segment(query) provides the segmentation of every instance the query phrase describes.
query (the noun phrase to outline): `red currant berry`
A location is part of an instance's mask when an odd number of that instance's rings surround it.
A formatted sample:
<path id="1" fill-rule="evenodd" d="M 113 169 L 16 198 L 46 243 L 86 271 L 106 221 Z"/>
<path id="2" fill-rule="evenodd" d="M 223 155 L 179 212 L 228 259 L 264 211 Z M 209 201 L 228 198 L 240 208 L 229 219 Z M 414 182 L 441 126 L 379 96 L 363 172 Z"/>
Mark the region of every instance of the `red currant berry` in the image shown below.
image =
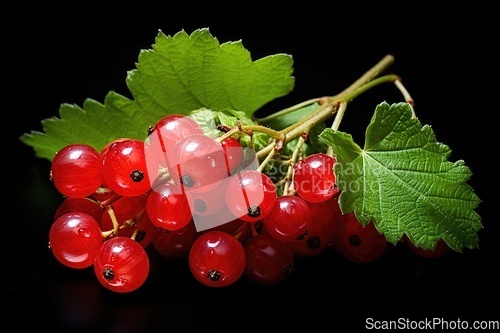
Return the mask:
<path id="1" fill-rule="evenodd" d="M 194 223 L 191 220 L 187 225 L 177 230 L 171 231 L 160 228 L 155 228 L 153 235 L 152 242 L 156 250 L 165 258 L 169 260 L 182 257 L 187 258 L 191 247 L 194 241 L 198 236 Z"/>
<path id="2" fill-rule="evenodd" d="M 149 131 L 149 135 L 147 140 L 151 147 L 151 151 L 157 158 L 160 164 L 165 167 L 168 165 L 167 156 L 177 142 L 186 137 L 193 134 L 204 134 L 204 132 L 196 121 L 189 117 L 181 114 L 169 114 L 160 119 Z"/>
<path id="3" fill-rule="evenodd" d="M 354 213 L 349 213 L 342 216 L 338 224 L 334 239 L 332 246 L 335 249 L 343 256 L 349 260 L 358 263 L 369 263 L 380 257 L 387 249 L 389 244 L 385 236 L 379 233 L 372 221 L 365 226 L 360 223 Z"/>
<path id="4" fill-rule="evenodd" d="M 316 203 L 308 202 L 311 212 L 312 222 L 309 227 L 305 239 L 299 240 L 291 240 L 288 244 L 293 250 L 295 254 L 304 257 L 314 256 L 320 253 L 332 245 L 334 237 L 340 217 L 340 214 L 335 214 L 333 209 L 329 206 L 336 203 L 327 201 Z"/>
<path id="5" fill-rule="evenodd" d="M 212 287 L 222 287 L 230 285 L 236 282 L 244 272 L 246 261 L 246 255 L 243 246 L 236 238 L 229 234 L 221 231 L 208 231 L 198 237 L 191 246 L 188 259 L 190 270 L 195 278 L 204 285 Z"/>
<path id="6" fill-rule="evenodd" d="M 310 208 L 307 202 L 299 196 L 291 195 L 284 195 L 277 198 L 276 202 L 272 210 L 264 219 L 263 225 L 264 231 L 280 241 L 287 242 L 294 240 L 302 241 L 306 238 L 312 219 Z"/>
<path id="7" fill-rule="evenodd" d="M 144 284 L 149 274 L 149 258 L 144 248 L 137 242 L 130 238 L 122 236 L 116 236 L 105 241 L 95 256 L 94 265 L 94 271 L 99 282 L 107 289 L 120 293 L 125 293 L 134 291 Z"/>
<path id="8" fill-rule="evenodd" d="M 243 163 L 244 159 L 244 151 L 242 146 L 240 142 L 236 139 L 232 137 L 229 137 L 221 142 L 225 155 L 228 175 L 232 175 Z"/>
<path id="9" fill-rule="evenodd" d="M 329 199 L 338 192 L 336 185 L 336 179 L 333 168 L 336 161 L 332 156 L 322 153 L 317 153 L 308 156 L 305 158 L 297 162 L 294 166 L 294 189 L 298 195 L 307 201 L 312 202 L 321 202 Z"/>
<path id="10" fill-rule="evenodd" d="M 193 134 L 182 139 L 176 143 L 172 150 L 167 152 L 169 164 L 168 166 L 169 174 L 176 183 L 181 184 L 186 188 L 186 191 L 195 189 L 201 191 L 207 191 L 212 188 L 217 186 L 220 181 L 227 177 L 226 157 L 222 146 L 213 139 L 203 134 Z"/>
<path id="11" fill-rule="evenodd" d="M 248 222 L 254 222 L 259 221 L 266 217 L 271 211 L 275 205 L 277 199 L 276 188 L 272 180 L 265 174 L 256 170 L 248 169 L 235 173 L 227 183 L 225 194 L 225 200 L 228 208 L 235 217 Z"/>
<path id="12" fill-rule="evenodd" d="M 138 196 L 147 193 L 151 188 L 151 184 L 145 157 L 145 146 L 143 141 L 136 139 L 130 139 L 113 143 L 109 148 L 103 160 L 103 173 L 104 181 L 109 188 L 116 193 L 123 196 Z M 153 180 L 157 175 L 151 175 Z"/>
<path id="13" fill-rule="evenodd" d="M 245 276 L 252 282 L 263 285 L 275 285 L 280 283 L 288 277 L 293 270 L 295 257 L 291 247 L 284 243 L 267 234 L 258 234 L 248 239 L 245 244 L 246 261 Z"/>
<path id="14" fill-rule="evenodd" d="M 79 269 L 89 267 L 93 264 L 95 255 L 101 246 L 103 241 L 102 233 L 98 223 L 91 215 L 81 212 L 69 212 L 62 215 L 55 220 L 50 228 L 49 237 L 49 243 L 53 254 L 57 260 L 66 266 Z"/>
<path id="15" fill-rule="evenodd" d="M 98 222 L 100 221 L 103 214 L 103 210 L 98 202 L 93 200 L 89 198 L 74 198 L 68 197 L 60 204 L 56 211 L 54 215 L 54 220 L 55 220 L 65 213 L 74 212 L 82 212 L 86 213 L 90 215 Z"/>
<path id="16" fill-rule="evenodd" d="M 187 225 L 192 220 L 192 214 L 188 199 L 183 191 L 181 186 L 173 183 L 165 183 L 155 188 L 156 189 L 149 194 L 146 204 L 146 211 L 152 223 L 157 227 L 172 231 L 180 229 Z"/>
<path id="17" fill-rule="evenodd" d="M 90 146 L 85 144 L 71 144 L 63 148 L 56 153 L 52 161 L 50 174 L 53 182 L 57 190 L 65 196 L 79 198 L 87 197 L 94 193 L 101 185 L 102 181 L 102 159 L 100 154 L 97 150 Z"/>
<path id="18" fill-rule="evenodd" d="M 432 250 L 426 250 L 421 247 L 418 247 L 413 244 L 409 239 L 406 239 L 406 242 L 412 251 L 416 254 L 422 257 L 427 258 L 438 258 L 443 256 L 451 252 L 451 250 L 448 246 L 442 239 L 437 243 L 435 248 Z M 407 238 L 406 235 L 405 238 Z"/>

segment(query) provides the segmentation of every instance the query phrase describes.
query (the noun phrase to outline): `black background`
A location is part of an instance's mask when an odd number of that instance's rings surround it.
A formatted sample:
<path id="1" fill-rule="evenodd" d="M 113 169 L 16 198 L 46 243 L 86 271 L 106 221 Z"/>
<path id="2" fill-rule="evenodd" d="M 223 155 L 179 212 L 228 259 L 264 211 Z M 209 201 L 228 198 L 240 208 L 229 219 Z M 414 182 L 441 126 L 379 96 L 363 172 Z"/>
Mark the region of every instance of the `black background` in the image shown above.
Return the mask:
<path id="1" fill-rule="evenodd" d="M 143 12 L 129 7 L 128 14 L 78 9 L 33 16 L 17 11 L 12 23 L 3 27 L 3 120 L 8 149 L 4 156 L 3 178 L 9 189 L 4 198 L 2 269 L 1 300 L 5 310 L 0 315 L 4 323 L 14 315 L 26 318 L 14 325 L 28 325 L 31 316 L 38 316 L 35 326 L 65 331 L 141 332 L 150 331 L 183 331 L 189 328 L 199 328 L 206 332 L 300 328 L 330 332 L 341 326 L 346 332 L 366 331 L 365 319 L 390 320 L 405 318 L 414 321 L 436 318 L 448 320 L 498 320 L 498 272 L 498 230 L 496 215 L 492 214 L 490 188 L 495 184 L 489 170 L 498 140 L 492 124 L 499 108 L 494 89 L 496 68 L 493 47 L 495 36 L 488 8 L 454 9 L 453 15 L 447 12 L 404 10 L 371 12 L 362 16 L 355 10 L 338 7 L 299 10 L 280 16 L 222 14 L 215 12 L 172 12 L 151 8 Z M 225 289 L 206 289 L 193 280 L 185 260 L 167 263 L 154 259 L 149 280 L 141 289 L 130 295 L 113 294 L 101 288 L 90 270 L 72 272 L 58 264 L 47 249 L 47 238 L 53 215 L 61 199 L 48 180 L 49 162 L 36 158 L 32 149 L 19 142 L 19 136 L 31 130 L 41 130 L 40 120 L 57 115 L 61 103 L 73 103 L 81 106 L 86 97 L 101 101 L 111 89 L 130 98 L 125 82 L 126 72 L 134 68 L 140 49 L 150 49 L 159 30 L 170 36 L 184 28 L 189 34 L 195 29 L 205 27 L 221 42 L 242 40 L 254 60 L 271 54 L 286 53 L 294 57 L 295 89 L 291 94 L 266 106 L 265 110 L 277 109 L 314 97 L 335 94 L 346 87 L 387 54 L 396 56 L 391 70 L 400 76 L 415 101 L 416 112 L 421 122 L 432 126 L 438 139 L 452 148 L 451 160 L 463 159 L 474 173 L 469 182 L 482 201 L 477 210 L 483 220 L 484 229 L 479 232 L 481 248 L 433 260 L 418 257 L 403 247 L 389 253 L 373 263 L 362 265 L 347 262 L 332 251 L 326 251 L 317 257 L 299 260 L 292 275 L 281 285 L 269 288 L 254 286 L 244 279 Z M 394 86 L 386 85 L 368 92 L 350 105 L 340 127 L 362 142 L 364 131 L 375 107 L 380 101 L 397 102 L 403 99 Z"/>

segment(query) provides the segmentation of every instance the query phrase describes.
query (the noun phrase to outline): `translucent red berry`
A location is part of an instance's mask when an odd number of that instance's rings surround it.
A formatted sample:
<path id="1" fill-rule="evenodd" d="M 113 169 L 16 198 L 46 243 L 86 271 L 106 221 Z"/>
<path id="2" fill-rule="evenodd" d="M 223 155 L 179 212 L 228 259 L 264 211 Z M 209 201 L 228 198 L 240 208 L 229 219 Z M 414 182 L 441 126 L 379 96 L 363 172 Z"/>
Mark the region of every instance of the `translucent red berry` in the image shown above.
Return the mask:
<path id="1" fill-rule="evenodd" d="M 89 196 L 95 192 L 101 185 L 102 181 L 102 159 L 100 154 L 97 150 L 90 146 L 85 144 L 71 144 L 59 150 L 55 155 L 52 161 L 50 174 L 53 182 L 57 190 L 63 195 L 69 197 L 81 198 Z"/>

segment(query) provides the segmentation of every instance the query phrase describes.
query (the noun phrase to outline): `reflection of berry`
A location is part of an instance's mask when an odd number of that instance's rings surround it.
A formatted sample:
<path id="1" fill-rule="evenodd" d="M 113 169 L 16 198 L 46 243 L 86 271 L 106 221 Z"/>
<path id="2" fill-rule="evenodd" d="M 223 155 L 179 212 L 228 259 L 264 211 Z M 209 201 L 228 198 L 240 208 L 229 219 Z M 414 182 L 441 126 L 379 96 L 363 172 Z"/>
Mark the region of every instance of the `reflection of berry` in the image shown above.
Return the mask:
<path id="1" fill-rule="evenodd" d="M 354 213 L 347 213 L 349 214 L 342 215 L 337 227 L 332 247 L 347 259 L 357 263 L 369 263 L 381 256 L 387 250 L 388 244 L 387 239 L 383 235 L 379 233 L 372 221 L 365 226 L 364 226 L 358 221 Z"/>

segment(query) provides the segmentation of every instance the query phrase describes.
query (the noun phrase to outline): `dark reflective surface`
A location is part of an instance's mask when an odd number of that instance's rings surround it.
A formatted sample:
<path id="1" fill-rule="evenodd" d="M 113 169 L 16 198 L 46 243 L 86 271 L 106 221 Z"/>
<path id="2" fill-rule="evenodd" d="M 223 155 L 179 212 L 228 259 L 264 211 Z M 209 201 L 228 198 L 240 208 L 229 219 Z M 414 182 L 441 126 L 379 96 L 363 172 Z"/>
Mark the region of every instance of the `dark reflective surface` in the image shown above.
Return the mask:
<path id="1" fill-rule="evenodd" d="M 355 35 L 348 26 L 316 21 L 314 16 L 297 19 L 278 18 L 257 20 L 241 18 L 210 19 L 204 16 L 177 17 L 148 21 L 141 25 L 98 23 L 84 27 L 76 21 L 19 21 L 4 43 L 9 61 L 5 62 L 8 74 L 4 118 L 8 123 L 8 151 L 4 156 L 4 177 L 11 184 L 4 195 L 1 296 L 3 310 L 0 315 L 4 323 L 17 315 L 22 326 L 36 314 L 35 326 L 69 332 L 98 331 L 109 332 L 182 331 L 186 328 L 201 328 L 205 332 L 259 330 L 268 326 L 284 330 L 303 325 L 309 329 L 330 332 L 339 327 L 352 331 L 364 331 L 367 318 L 379 320 L 442 318 L 448 320 L 499 320 L 493 311 L 499 295 L 497 264 L 498 229 L 496 217 L 489 208 L 493 199 L 490 193 L 494 177 L 488 174 L 491 141 L 490 120 L 484 117 L 483 99 L 466 96 L 480 96 L 477 75 L 487 73 L 489 52 L 467 49 L 460 25 L 454 30 L 443 30 L 425 38 L 410 33 L 402 39 L 392 26 L 368 29 L 363 36 Z M 258 287 L 243 279 L 233 286 L 223 289 L 207 289 L 196 282 L 189 272 L 186 259 L 167 262 L 151 251 L 152 269 L 147 283 L 138 291 L 130 295 L 113 294 L 100 287 L 91 270 L 75 271 L 63 267 L 55 261 L 48 249 L 47 238 L 53 215 L 61 199 L 48 180 L 49 163 L 35 158 L 32 150 L 17 139 L 24 132 L 41 129 L 40 120 L 57 115 L 60 103 L 82 104 L 86 97 L 102 101 L 110 89 L 129 97 L 125 82 L 126 71 L 133 68 L 140 49 L 150 48 L 159 28 L 170 36 L 184 27 L 188 32 L 208 25 L 220 42 L 242 40 L 254 59 L 281 52 L 294 55 L 296 89 L 291 95 L 276 102 L 271 109 L 277 109 L 314 97 L 337 93 L 351 83 L 389 52 L 397 57 L 393 70 L 400 75 L 416 102 L 416 111 L 421 121 L 432 125 L 438 139 L 452 148 L 451 160 L 464 159 L 474 174 L 469 182 L 483 201 L 478 210 L 483 219 L 484 229 L 480 232 L 481 248 L 432 260 L 418 257 L 400 245 L 375 262 L 365 265 L 352 264 L 329 250 L 317 257 L 297 260 L 295 271 L 285 283 L 271 288 Z M 341 125 L 360 142 L 375 106 L 383 99 L 390 102 L 402 100 L 394 87 L 382 86 L 353 102 Z"/>

